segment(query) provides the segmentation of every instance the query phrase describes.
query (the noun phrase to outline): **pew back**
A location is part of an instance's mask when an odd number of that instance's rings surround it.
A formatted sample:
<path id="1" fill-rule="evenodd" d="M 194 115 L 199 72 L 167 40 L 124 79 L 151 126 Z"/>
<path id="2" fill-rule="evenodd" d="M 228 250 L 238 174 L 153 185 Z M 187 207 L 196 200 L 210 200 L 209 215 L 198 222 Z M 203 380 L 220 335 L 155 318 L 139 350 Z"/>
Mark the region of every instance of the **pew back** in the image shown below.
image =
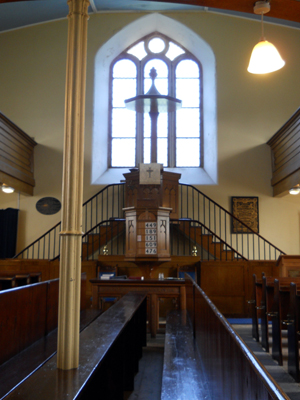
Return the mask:
<path id="1" fill-rule="evenodd" d="M 198 285 L 190 278 L 186 275 L 187 306 L 193 321 L 195 339 L 198 346 L 205 370 L 208 376 L 208 380 L 213 383 L 211 388 L 212 392 L 212 396 L 213 400 L 226 399 L 287 400 L 290 399 L 282 390 L 254 355 L 250 351 L 231 326 Z"/>
<path id="2" fill-rule="evenodd" d="M 80 361 L 78 369 L 64 370 L 57 369 L 57 359 L 55 355 L 24 381 L 14 390 L 9 393 L 6 399 L 11 400 L 15 399 L 28 400 L 40 399 L 47 400 L 63 400 L 67 399 L 88 400 L 100 399 L 111 400 L 123 400 L 123 391 L 133 390 L 134 380 L 134 375 L 137 371 L 138 361 L 142 354 L 142 347 L 146 345 L 146 293 L 128 293 L 104 313 L 103 313 L 80 334 Z"/>
<path id="3" fill-rule="evenodd" d="M 300 382 L 299 357 L 300 347 L 299 343 L 300 337 L 300 284 L 292 283 L 290 285 L 290 303 L 289 314 L 288 337 L 288 371 L 296 381 L 296 382 Z"/>
<path id="4" fill-rule="evenodd" d="M 59 279 L 37 283 L 1 291 L 0 294 L 0 365 L 57 327 L 58 319 L 58 299 Z M 85 289 L 86 275 L 82 273 L 81 294 L 81 309 L 85 308 Z"/>

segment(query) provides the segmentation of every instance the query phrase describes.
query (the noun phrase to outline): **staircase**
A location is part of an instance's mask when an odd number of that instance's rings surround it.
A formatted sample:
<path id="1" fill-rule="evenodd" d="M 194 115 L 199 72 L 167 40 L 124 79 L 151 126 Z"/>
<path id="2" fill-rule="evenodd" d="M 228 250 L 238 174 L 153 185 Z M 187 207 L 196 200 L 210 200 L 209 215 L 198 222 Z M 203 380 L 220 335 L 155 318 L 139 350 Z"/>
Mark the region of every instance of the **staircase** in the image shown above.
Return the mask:
<path id="1" fill-rule="evenodd" d="M 83 235 L 82 250 L 82 260 L 85 261 L 91 258 L 92 255 L 96 253 L 99 254 L 99 250 L 110 242 L 110 248 L 113 247 L 115 251 L 112 252 L 116 254 L 124 253 L 125 222 L 125 219 L 115 219 L 113 220 L 103 221 L 93 228 L 90 231 Z"/>
<path id="2" fill-rule="evenodd" d="M 195 245 L 197 251 L 197 255 L 202 260 L 277 260 L 279 256 L 285 253 L 272 244 L 222 207 L 209 198 L 193 186 L 179 183 L 179 219 L 170 221 L 170 241 L 171 255 L 180 255 L 184 256 L 191 255 Z M 123 211 L 125 204 L 125 183 L 120 183 L 107 186 L 83 204 L 83 225 L 84 233 L 82 241 L 82 260 L 96 260 L 105 245 L 108 249 L 108 253 L 112 255 L 118 254 L 123 256 L 125 247 L 125 223 Z M 60 250 L 60 242 L 59 238 L 60 228 L 60 222 L 15 256 L 14 258 L 36 259 L 46 259 L 51 260 L 59 258 Z M 234 234 L 231 228 L 235 222 L 242 226 L 244 234 Z"/>
<path id="3" fill-rule="evenodd" d="M 193 220 L 178 220 L 178 222 L 173 220 L 171 226 L 171 237 L 179 233 L 184 236 L 183 240 L 187 240 L 189 248 L 188 249 L 188 254 L 192 253 L 192 247 L 196 246 L 197 253 L 201 258 L 202 260 L 206 258 L 209 259 L 222 260 L 227 261 L 237 259 L 244 259 L 244 257 L 238 253 L 232 248 L 211 232 L 197 221 Z M 204 257 L 204 252 L 206 252 L 206 257 Z M 175 251 L 173 248 L 172 255 Z M 174 242 L 171 240 L 171 244 Z"/>

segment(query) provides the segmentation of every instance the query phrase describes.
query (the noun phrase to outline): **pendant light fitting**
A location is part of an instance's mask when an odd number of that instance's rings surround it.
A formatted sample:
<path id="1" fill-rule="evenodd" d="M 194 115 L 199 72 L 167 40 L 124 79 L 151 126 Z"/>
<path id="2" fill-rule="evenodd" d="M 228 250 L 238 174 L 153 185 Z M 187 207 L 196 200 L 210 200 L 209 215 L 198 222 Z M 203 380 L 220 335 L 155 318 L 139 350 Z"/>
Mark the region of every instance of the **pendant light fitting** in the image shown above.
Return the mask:
<path id="1" fill-rule="evenodd" d="M 263 15 L 270 11 L 270 5 L 269 1 L 257 1 L 255 4 L 253 9 L 255 14 L 261 15 L 261 40 L 253 49 L 250 60 L 248 68 L 248 72 L 255 74 L 263 74 L 272 72 L 281 69 L 285 64 L 275 46 L 271 43 L 266 40 L 264 36 Z"/>

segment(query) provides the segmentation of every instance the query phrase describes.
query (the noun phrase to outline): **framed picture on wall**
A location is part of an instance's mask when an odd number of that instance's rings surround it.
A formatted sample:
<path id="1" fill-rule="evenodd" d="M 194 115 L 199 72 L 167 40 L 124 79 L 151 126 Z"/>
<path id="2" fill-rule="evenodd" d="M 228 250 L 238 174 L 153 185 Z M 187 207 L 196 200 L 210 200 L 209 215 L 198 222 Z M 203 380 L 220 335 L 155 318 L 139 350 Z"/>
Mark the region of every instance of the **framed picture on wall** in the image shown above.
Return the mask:
<path id="1" fill-rule="evenodd" d="M 249 227 L 256 233 L 259 233 L 259 216 L 258 197 L 232 197 L 231 200 L 232 212 L 233 216 L 237 218 Z M 251 233 L 251 231 L 247 229 L 247 227 L 242 224 L 238 221 L 232 218 L 232 233 Z"/>

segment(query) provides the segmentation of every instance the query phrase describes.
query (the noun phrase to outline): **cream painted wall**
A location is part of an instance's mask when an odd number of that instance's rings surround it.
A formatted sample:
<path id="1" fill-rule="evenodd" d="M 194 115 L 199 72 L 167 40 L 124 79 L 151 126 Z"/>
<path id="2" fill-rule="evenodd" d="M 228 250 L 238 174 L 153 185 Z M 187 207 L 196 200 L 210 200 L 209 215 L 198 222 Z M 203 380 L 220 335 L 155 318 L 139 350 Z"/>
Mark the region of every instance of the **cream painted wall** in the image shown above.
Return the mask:
<path id="1" fill-rule="evenodd" d="M 163 14 L 187 26 L 201 36 L 211 47 L 216 57 L 217 73 L 218 157 L 218 186 L 201 186 L 200 190 L 229 210 L 231 196 L 259 196 L 260 214 L 260 234 L 289 254 L 299 254 L 299 230 L 300 198 L 288 196 L 273 199 L 271 184 L 271 161 L 269 148 L 265 143 L 299 107 L 300 82 L 298 78 L 300 67 L 300 30 L 265 24 L 266 39 L 276 44 L 287 65 L 281 70 L 265 76 L 250 75 L 246 70 L 252 48 L 260 38 L 260 22 L 204 12 L 175 12 Z M 20 217 L 18 247 L 19 251 L 59 221 L 60 215 L 44 216 L 36 211 L 35 204 L 41 197 L 52 196 L 61 199 L 61 177 L 64 122 L 64 100 L 67 34 L 67 19 L 0 34 L 0 110 L 39 144 L 35 149 L 35 173 L 36 185 L 33 197 L 20 195 Z M 88 26 L 88 42 L 85 151 L 84 201 L 101 188 L 90 185 L 91 177 L 91 150 L 93 121 L 94 79 L 94 60 L 99 47 L 127 24 L 144 15 L 140 13 L 104 14 L 91 15 Z M 0 208 L 17 207 L 18 194 L 7 195 L 0 193 Z"/>

